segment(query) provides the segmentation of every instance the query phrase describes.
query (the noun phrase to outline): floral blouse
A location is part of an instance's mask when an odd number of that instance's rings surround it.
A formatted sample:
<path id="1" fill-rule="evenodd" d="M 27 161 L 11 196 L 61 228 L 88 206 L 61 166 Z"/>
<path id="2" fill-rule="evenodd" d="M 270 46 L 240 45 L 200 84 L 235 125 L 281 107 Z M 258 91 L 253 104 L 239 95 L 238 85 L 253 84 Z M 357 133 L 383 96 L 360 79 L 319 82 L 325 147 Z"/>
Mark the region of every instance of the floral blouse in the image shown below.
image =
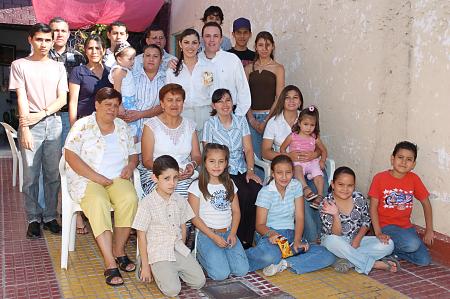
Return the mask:
<path id="1" fill-rule="evenodd" d="M 95 113 L 80 119 L 74 124 L 69 133 L 65 143 L 64 149 L 68 149 L 76 154 L 97 173 L 102 161 L 106 143 L 104 138 L 98 126 Z M 128 165 L 128 159 L 130 155 L 137 154 L 135 147 L 133 136 L 129 130 L 129 126 L 122 120 L 117 117 L 114 121 L 115 128 L 114 132 L 118 136 L 120 148 L 123 155 L 123 161 L 124 165 Z M 79 203 L 84 196 L 87 184 L 90 181 L 85 177 L 78 175 L 66 162 L 68 190 L 73 200 Z"/>
<path id="2" fill-rule="evenodd" d="M 369 214 L 367 201 L 364 197 L 360 192 L 353 192 L 352 196 L 353 204 L 353 208 L 349 215 L 339 213 L 342 229 L 342 235 L 346 237 L 351 241 L 356 236 L 362 226 L 370 227 L 371 221 Z M 322 211 L 324 201 L 326 200 L 335 202 L 335 201 L 331 192 L 322 202 L 320 205 L 320 215 L 322 223 L 322 235 L 332 235 L 332 230 L 333 216 Z"/>

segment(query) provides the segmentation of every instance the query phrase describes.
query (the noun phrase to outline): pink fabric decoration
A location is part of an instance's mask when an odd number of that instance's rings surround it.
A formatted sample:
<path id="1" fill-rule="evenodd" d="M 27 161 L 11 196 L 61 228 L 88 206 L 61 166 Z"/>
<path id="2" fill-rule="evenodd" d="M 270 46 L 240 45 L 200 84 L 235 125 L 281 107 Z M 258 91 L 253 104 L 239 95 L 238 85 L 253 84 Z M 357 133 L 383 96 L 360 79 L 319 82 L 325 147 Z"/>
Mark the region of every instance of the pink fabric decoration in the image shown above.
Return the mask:
<path id="1" fill-rule="evenodd" d="M 163 0 L 58 0 L 32 0 L 33 5 L 38 22 L 48 23 L 54 17 L 58 16 L 67 20 L 71 29 L 86 28 L 96 24 L 109 24 L 115 21 L 120 21 L 126 24 L 129 31 L 138 32 L 144 31 L 152 22 L 165 1 Z"/>

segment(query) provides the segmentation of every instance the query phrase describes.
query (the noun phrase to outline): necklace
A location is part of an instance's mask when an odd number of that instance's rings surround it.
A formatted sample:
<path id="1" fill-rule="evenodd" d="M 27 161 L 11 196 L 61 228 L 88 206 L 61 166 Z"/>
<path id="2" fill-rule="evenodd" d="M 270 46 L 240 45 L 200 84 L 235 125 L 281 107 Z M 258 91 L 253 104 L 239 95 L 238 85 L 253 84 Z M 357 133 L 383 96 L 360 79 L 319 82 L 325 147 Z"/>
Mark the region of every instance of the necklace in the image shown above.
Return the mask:
<path id="1" fill-rule="evenodd" d="M 258 60 L 259 63 L 258 63 L 260 67 L 264 67 L 271 64 L 273 61 L 273 60 L 271 57 L 268 62 L 264 64 L 262 64 L 261 60 Z"/>

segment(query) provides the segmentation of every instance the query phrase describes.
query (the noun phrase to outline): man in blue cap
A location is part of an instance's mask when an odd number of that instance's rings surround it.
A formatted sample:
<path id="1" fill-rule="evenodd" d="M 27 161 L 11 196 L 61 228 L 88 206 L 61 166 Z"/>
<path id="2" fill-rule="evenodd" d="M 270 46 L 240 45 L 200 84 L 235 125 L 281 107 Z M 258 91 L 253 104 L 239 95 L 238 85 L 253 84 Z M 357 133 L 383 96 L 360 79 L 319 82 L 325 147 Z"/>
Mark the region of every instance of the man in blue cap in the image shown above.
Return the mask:
<path id="1" fill-rule="evenodd" d="M 251 62 L 254 61 L 255 56 L 255 52 L 250 50 L 247 46 L 248 42 L 251 37 L 251 25 L 249 20 L 242 17 L 237 19 L 233 23 L 233 30 L 232 34 L 235 40 L 235 46 L 227 51 L 237 55 L 241 61 L 244 67 Z"/>

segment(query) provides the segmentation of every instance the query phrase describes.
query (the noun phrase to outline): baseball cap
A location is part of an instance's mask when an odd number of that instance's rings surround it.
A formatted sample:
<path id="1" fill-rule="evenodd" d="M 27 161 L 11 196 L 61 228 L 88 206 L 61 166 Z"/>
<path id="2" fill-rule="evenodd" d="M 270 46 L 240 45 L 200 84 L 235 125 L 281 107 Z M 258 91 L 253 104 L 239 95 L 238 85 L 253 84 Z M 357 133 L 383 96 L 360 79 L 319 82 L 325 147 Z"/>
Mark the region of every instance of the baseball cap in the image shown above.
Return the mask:
<path id="1" fill-rule="evenodd" d="M 245 18 L 242 17 L 237 19 L 233 22 L 233 32 L 234 32 L 242 28 L 245 28 L 251 31 L 251 25 L 249 20 Z"/>

